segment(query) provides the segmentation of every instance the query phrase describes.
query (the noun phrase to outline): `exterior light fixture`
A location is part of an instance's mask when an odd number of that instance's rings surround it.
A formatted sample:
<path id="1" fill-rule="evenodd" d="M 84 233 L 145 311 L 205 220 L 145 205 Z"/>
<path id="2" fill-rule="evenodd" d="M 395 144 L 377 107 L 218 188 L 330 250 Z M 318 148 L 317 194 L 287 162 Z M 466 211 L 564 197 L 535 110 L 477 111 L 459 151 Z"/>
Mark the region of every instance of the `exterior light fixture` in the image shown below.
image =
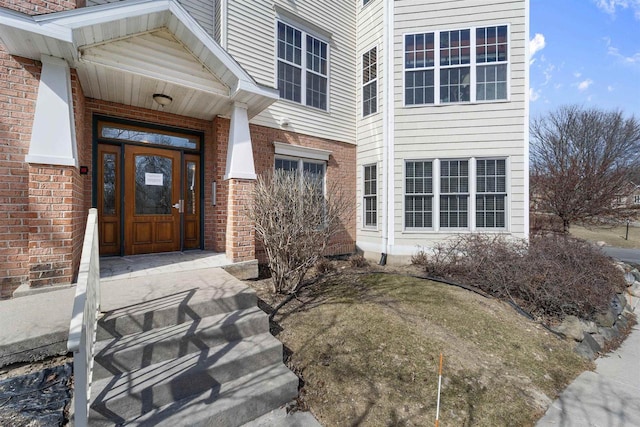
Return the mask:
<path id="1" fill-rule="evenodd" d="M 167 106 L 172 102 L 172 98 L 170 96 L 163 94 L 153 94 L 152 96 L 154 101 L 158 104 L 163 107 Z"/>

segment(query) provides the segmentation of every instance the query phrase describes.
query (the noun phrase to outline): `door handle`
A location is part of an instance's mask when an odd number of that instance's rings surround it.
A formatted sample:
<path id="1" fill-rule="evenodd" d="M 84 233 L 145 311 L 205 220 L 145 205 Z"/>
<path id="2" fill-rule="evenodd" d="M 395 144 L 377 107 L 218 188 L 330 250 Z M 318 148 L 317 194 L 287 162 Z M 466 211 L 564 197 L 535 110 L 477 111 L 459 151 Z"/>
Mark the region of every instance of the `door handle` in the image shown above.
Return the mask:
<path id="1" fill-rule="evenodd" d="M 184 201 L 181 199 L 176 203 L 172 205 L 172 207 L 178 209 L 179 213 L 183 213 L 184 207 Z"/>

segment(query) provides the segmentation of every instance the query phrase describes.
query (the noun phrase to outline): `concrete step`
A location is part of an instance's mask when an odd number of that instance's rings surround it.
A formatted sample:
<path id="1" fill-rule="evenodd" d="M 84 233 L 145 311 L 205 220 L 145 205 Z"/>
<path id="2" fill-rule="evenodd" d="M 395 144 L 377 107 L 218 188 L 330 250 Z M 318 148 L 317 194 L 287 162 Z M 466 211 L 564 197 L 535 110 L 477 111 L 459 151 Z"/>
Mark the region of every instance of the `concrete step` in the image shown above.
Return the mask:
<path id="1" fill-rule="evenodd" d="M 292 401 L 297 395 L 298 379 L 283 363 L 279 362 L 232 381 L 222 384 L 218 390 L 205 392 L 160 408 L 155 408 L 142 416 L 129 422 L 126 426 L 197 427 L 238 427 Z"/>
<path id="2" fill-rule="evenodd" d="M 222 394 L 222 385 L 267 366 L 282 363 L 282 344 L 267 332 L 210 348 L 175 359 L 158 363 L 133 371 L 102 379 L 94 382 L 91 389 L 91 416 L 90 424 L 93 425 L 93 420 L 106 419 L 113 423 L 118 423 L 137 418 L 155 409 L 190 397 L 202 393 L 207 393 L 215 399 L 216 395 Z"/>
<path id="3" fill-rule="evenodd" d="M 108 309 L 115 303 L 102 304 L 102 309 L 105 313 L 98 322 L 97 337 L 98 341 L 106 340 L 147 331 L 201 319 L 211 316 L 255 307 L 257 303 L 257 298 L 254 291 L 243 285 L 230 275 L 231 280 L 223 286 L 202 288 L 195 287 L 191 289 L 144 300 L 139 302 L 118 305 L 123 308 Z M 140 292 L 144 294 L 144 285 L 136 286 Z M 113 280 L 108 286 L 123 285 Z M 157 288 L 162 288 L 160 283 Z M 151 293 L 146 295 L 155 295 Z"/>
<path id="4" fill-rule="evenodd" d="M 192 353 L 199 352 L 208 347 L 214 347 L 228 342 L 237 341 L 246 337 L 267 332 L 269 328 L 267 315 L 256 306 L 248 309 L 215 315 L 200 319 L 109 340 L 100 341 L 96 343 L 93 377 L 94 381 L 152 365 L 167 360 L 178 358 Z"/>

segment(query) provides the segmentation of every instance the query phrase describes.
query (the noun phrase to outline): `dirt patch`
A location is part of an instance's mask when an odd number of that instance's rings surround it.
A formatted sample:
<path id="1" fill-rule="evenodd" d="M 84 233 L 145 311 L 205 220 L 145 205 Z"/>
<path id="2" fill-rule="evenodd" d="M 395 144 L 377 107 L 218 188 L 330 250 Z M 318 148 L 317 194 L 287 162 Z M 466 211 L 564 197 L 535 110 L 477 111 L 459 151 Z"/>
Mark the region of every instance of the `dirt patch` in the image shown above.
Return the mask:
<path id="1" fill-rule="evenodd" d="M 520 316 L 508 305 L 455 287 L 393 273 L 391 268 L 372 267 L 367 269 L 354 268 L 347 263 L 336 262 L 336 273 L 328 274 L 316 284 L 304 288 L 275 318 L 274 331 L 288 350 L 288 365 L 304 379 L 301 398 L 323 425 L 394 425 L 419 426 L 433 424 L 435 419 L 439 354 L 444 354 L 441 426 L 520 426 L 533 425 L 553 399 L 582 371 L 592 366 L 579 358 L 572 350 L 573 343 L 562 341 L 539 325 Z M 276 305 L 282 297 L 269 294 L 269 283 L 264 279 L 249 283 L 263 300 L 265 309 Z M 402 266 L 395 273 L 418 273 Z"/>

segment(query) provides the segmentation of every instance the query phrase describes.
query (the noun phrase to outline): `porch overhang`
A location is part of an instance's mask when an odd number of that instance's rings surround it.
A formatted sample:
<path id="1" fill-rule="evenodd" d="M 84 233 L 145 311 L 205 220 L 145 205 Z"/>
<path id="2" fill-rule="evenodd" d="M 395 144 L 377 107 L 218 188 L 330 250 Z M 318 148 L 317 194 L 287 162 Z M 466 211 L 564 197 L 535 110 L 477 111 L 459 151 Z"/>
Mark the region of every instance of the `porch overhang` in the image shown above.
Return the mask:
<path id="1" fill-rule="evenodd" d="M 39 60 L 45 57 L 61 58 L 76 71 L 84 93 L 87 97 L 209 120 L 218 115 L 230 117 L 237 102 L 246 106 L 248 117 L 254 117 L 279 98 L 276 89 L 258 84 L 175 0 L 130 0 L 43 15 L 31 16 L 0 8 L 0 39 L 9 53 L 16 56 Z M 155 103 L 152 97 L 155 92 L 173 97 L 173 103 L 164 107 Z"/>

